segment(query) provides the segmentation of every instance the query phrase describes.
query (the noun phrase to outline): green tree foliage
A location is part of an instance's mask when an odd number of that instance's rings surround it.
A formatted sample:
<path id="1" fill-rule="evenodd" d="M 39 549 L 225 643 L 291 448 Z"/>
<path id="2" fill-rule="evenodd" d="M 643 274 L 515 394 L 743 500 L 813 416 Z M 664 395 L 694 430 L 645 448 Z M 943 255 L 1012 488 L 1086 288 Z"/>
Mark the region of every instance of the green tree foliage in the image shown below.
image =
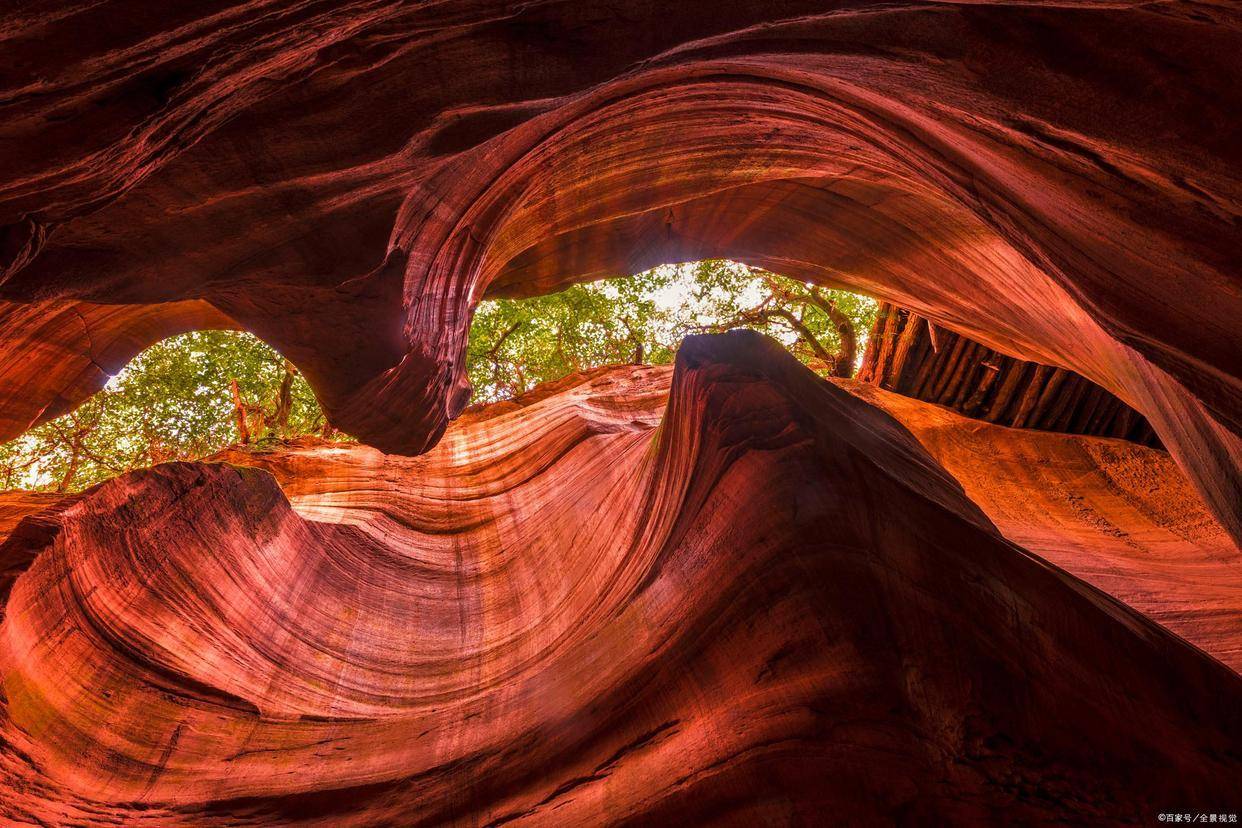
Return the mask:
<path id="1" fill-rule="evenodd" d="M 681 278 L 687 282 L 687 299 L 679 304 L 675 314 L 677 339 L 689 333 L 721 331 L 741 327 L 751 328 L 780 340 L 801 360 L 814 370 L 829 375 L 852 376 L 866 336 L 874 320 L 878 305 L 872 299 L 844 291 L 822 289 L 742 264 L 723 260 L 708 260 L 680 266 Z"/>
<path id="2" fill-rule="evenodd" d="M 658 269 L 636 275 L 570 287 L 558 293 L 526 299 L 485 301 L 477 308 L 470 334 L 467 367 L 476 402 L 504 399 L 518 395 L 541 383 L 599 365 L 634 362 L 667 363 L 672 357 L 671 343 L 662 337 L 666 314 L 658 306 L 655 295 L 674 281 L 674 275 Z"/>
<path id="3" fill-rule="evenodd" d="M 724 260 L 709 260 L 687 264 L 662 266 L 640 274 L 571 287 L 559 293 L 531 299 L 485 301 L 477 310 L 471 332 L 467 367 L 477 403 L 517 396 L 538 384 L 585 368 L 612 363 L 641 362 L 659 364 L 671 362 L 677 345 L 685 335 L 746 327 L 771 335 L 789 347 L 795 355 L 819 373 L 850 376 L 877 309 L 874 300 L 847 292 L 822 290 L 745 265 Z"/>
<path id="4" fill-rule="evenodd" d="M 197 458 L 240 440 L 232 385 L 235 380 L 252 439 L 303 434 L 323 427 L 323 415 L 308 384 L 269 346 L 251 335 L 228 331 L 200 331 L 169 338 L 145 350 L 101 391 L 73 412 L 42 425 L 0 447 L 0 486 L 76 491 L 127 470 L 173 459 Z M 281 388 L 288 389 L 283 406 Z"/>
<path id="5" fill-rule="evenodd" d="M 576 371 L 613 363 L 671 363 L 677 344 L 688 334 L 749 327 L 776 337 L 813 369 L 823 374 L 849 375 L 877 307 L 872 300 L 840 291 L 825 291 L 734 262 L 713 260 L 681 265 L 667 265 L 636 275 L 574 286 L 556 294 L 522 300 L 486 300 L 476 312 L 470 335 L 467 369 L 478 402 L 509 398 Z M 41 426 L 0 447 L 0 487 L 76 491 L 123 472 L 167 460 L 200 458 L 237 442 L 253 442 L 317 432 L 334 435 L 306 381 L 274 349 L 247 333 L 203 331 L 172 337 L 144 351 L 100 392 L 73 412 Z"/>

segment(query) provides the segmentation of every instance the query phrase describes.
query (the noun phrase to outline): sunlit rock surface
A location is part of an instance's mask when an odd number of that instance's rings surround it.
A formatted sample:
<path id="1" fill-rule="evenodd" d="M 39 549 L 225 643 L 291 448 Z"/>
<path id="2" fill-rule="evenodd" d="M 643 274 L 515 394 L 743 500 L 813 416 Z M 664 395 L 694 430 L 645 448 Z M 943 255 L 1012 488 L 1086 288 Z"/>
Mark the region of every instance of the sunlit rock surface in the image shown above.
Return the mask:
<path id="1" fill-rule="evenodd" d="M 1238 548 L 1242 533 L 1242 180 L 1242 16 L 1227 2 L 940 3 L 688 2 L 191 3 L 163 7 L 110 1 L 7 4 L 0 20 L 0 440 L 73 408 L 144 347 L 180 330 L 239 326 L 269 341 L 305 373 L 335 424 L 373 447 L 308 444 L 128 474 L 68 500 L 0 495 L 0 821 L 41 824 L 785 824 L 1149 822 L 1170 809 L 1242 811 Z M 463 353 L 472 310 L 486 296 L 527 296 L 668 261 L 729 256 L 797 279 L 864 290 L 1004 353 L 1081 373 L 1145 415 L 1170 456 L 1117 441 L 1008 431 L 864 387 L 823 383 L 756 336 L 691 341 L 673 377 L 658 368 L 595 372 L 520 401 L 464 414 Z"/>
<path id="2" fill-rule="evenodd" d="M 1242 19 L 1232 2 L 824 3 L 811 0 L 640 2 L 451 0 L 437 3 L 196 3 L 160 11 L 118 1 L 11 4 L 0 16 L 0 437 L 9 437 L 76 404 L 141 347 L 179 330 L 235 324 L 266 338 L 305 372 L 337 426 L 390 453 L 428 450 L 465 401 L 462 353 L 472 307 L 486 295 L 532 295 L 578 280 L 630 272 L 663 262 L 727 255 L 796 278 L 863 289 L 1013 355 L 1075 370 L 1141 411 L 1235 538 L 1242 539 L 1242 293 L 1239 289 Z"/>
<path id="3" fill-rule="evenodd" d="M 843 387 L 885 409 L 911 430 L 930 454 L 948 470 L 1007 538 L 1146 614 L 1242 673 L 1242 554 L 1208 513 L 1166 453 L 1116 439 L 1087 438 L 995 426 L 959 416 L 949 410 L 844 380 Z"/>
<path id="4" fill-rule="evenodd" d="M 19 522 L 0 555 L 36 557 L 13 587 L 0 630 L 0 817 L 47 823 L 413 825 L 737 824 L 907 821 L 914 824 L 1147 821 L 1181 801 L 1237 809 L 1242 755 L 1238 554 L 1162 453 L 1116 440 L 1013 431 L 847 381 L 820 381 L 769 340 L 738 333 L 687 340 L 675 368 L 602 369 L 463 416 L 431 453 L 411 459 L 320 441 L 222 455 L 226 463 L 171 464 L 123 476 Z"/>

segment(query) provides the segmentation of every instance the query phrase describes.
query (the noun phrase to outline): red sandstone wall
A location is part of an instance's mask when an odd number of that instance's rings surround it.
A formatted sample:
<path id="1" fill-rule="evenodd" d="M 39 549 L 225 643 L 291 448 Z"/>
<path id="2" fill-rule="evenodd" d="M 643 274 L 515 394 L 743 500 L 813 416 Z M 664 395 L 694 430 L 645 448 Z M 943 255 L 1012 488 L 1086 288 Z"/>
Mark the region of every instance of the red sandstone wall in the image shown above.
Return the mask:
<path id="1" fill-rule="evenodd" d="M 76 405 L 142 347 L 179 330 L 237 325 L 263 336 L 303 369 L 336 424 L 381 450 L 321 446 L 247 459 L 273 469 L 179 463 L 125 476 L 47 509 L 5 496 L 0 522 L 30 510 L 0 548 L 0 813 L 5 820 L 59 824 L 488 824 L 865 823 L 1135 822 L 1180 806 L 1240 811 L 1237 550 L 1171 477 L 1167 458 L 1086 438 L 1016 434 L 875 394 L 910 426 L 810 374 L 755 336 L 693 341 L 681 353 L 665 416 L 662 372 L 608 373 L 463 418 L 462 352 L 472 310 L 484 296 L 521 296 L 669 261 L 724 255 L 810 281 L 865 290 L 1002 351 L 1078 372 L 1141 411 L 1227 531 L 1242 539 L 1242 292 L 1239 288 L 1242 20 L 1232 3 L 935 3 L 691 2 L 195 3 L 164 7 L 116 1 L 9 5 L 0 23 L 0 439 Z"/>
<path id="2" fill-rule="evenodd" d="M 4 818 L 99 824 L 528 824 L 818 822 L 827 811 L 848 822 L 1145 821 L 1174 800 L 1236 807 L 1242 679 L 1134 609 L 1141 608 L 1236 665 L 1239 610 L 1236 551 L 1175 478 L 1158 499 L 1132 480 L 1135 467 L 1171 474 L 1161 453 L 1115 441 L 984 427 L 933 407 L 858 386 L 907 421 L 918 439 L 878 408 L 814 377 L 773 343 L 741 333 L 687 344 L 671 384 L 667 370 L 626 367 L 465 417 L 429 455 L 388 458 L 369 448 L 314 443 L 275 452 L 228 456 L 272 471 L 218 464 L 171 464 L 117 478 L 40 517 L 39 531 L 20 530 L 0 551 L 38 553 L 11 593 L 0 630 L 0 780 Z M 987 505 L 1001 529 L 1071 570 L 1059 570 L 1005 539 L 971 498 Z M 1075 569 L 1132 604 L 1127 607 L 1072 576 Z M 1014 490 L 1058 507 L 1015 509 Z M 1099 525 L 1100 516 L 1134 538 L 1132 549 Z"/>
<path id="3" fill-rule="evenodd" d="M 197 325 L 234 324 L 258 332 L 302 368 L 339 426 L 386 450 L 414 454 L 430 447 L 465 400 L 460 357 L 472 306 L 485 294 L 522 295 L 676 259 L 729 255 L 800 278 L 868 290 L 1005 351 L 1077 371 L 1142 411 L 1229 529 L 1240 538 L 1242 397 L 1238 260 L 1240 19 L 1234 6 L 1220 3 L 834 5 L 775 1 L 720 4 L 487 3 L 194 6 L 156 15 L 126 3 L 17 7 L 0 16 L 1 262 L 0 434 L 11 435 L 81 399 L 130 354 L 163 335 Z"/>

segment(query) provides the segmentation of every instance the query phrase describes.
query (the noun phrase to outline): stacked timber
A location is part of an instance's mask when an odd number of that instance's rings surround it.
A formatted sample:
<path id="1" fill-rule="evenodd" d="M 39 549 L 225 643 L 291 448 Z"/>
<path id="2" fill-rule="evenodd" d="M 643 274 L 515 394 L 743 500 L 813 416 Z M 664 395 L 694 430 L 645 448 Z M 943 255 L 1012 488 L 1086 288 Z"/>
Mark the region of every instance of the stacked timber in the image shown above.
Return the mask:
<path id="1" fill-rule="evenodd" d="M 1011 357 L 944 328 L 912 312 L 886 303 L 880 306 L 857 378 L 906 396 L 947 406 L 969 417 L 1008 426 L 1076 434 L 1115 437 L 1158 448 L 1161 442 L 1145 418 L 1110 392 L 1072 371 Z"/>

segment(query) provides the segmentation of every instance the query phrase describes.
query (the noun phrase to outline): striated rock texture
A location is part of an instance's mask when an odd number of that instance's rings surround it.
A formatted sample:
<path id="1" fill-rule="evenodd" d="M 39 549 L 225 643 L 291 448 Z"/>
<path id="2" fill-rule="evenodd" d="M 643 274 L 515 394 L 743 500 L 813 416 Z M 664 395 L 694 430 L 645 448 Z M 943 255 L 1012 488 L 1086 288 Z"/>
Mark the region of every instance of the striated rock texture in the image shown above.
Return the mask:
<path id="1" fill-rule="evenodd" d="M 141 2 L 10 3 L 0 16 L 0 439 L 73 406 L 144 345 L 181 329 L 228 324 L 267 338 L 304 371 L 338 426 L 385 451 L 410 454 L 430 449 L 466 400 L 461 358 L 472 307 L 484 296 L 520 296 L 672 260 L 727 256 L 818 283 L 863 289 L 1007 353 L 1076 371 L 1141 411 L 1235 537 L 1242 538 L 1242 293 L 1239 289 L 1242 17 L 1229 1 L 820 3 L 807 0 L 639 2 L 454 0 L 409 4 L 361 0 L 183 4 L 155 15 Z"/>
<path id="2" fill-rule="evenodd" d="M 1119 439 L 1087 438 L 986 425 L 946 410 L 858 383 L 841 383 L 848 391 L 883 408 L 912 431 L 923 447 L 961 483 L 965 491 L 1008 539 L 1135 608 L 1241 673 L 1242 669 L 1242 553 L 1206 510 L 1165 452 L 1140 447 Z"/>
<path id="3" fill-rule="evenodd" d="M 939 329 L 929 320 L 883 302 L 880 307 L 856 378 L 903 395 L 948 406 L 970 417 L 1019 428 L 1034 428 L 1067 433 L 1117 437 L 1159 448 L 1159 441 L 1144 417 L 1099 386 L 1070 371 L 1010 357 L 953 332 Z"/>
<path id="4" fill-rule="evenodd" d="M 1242 539 L 1242 180 L 1242 14 L 1229 2 L 625 2 L 214 2 L 171 4 L 34 0 L 0 11 L 0 440 L 72 408 L 143 347 L 178 330 L 239 326 L 266 338 L 305 372 L 335 424 L 376 448 L 319 444 L 131 473 L 69 499 L 0 498 L 0 821 L 39 824 L 565 825 L 570 824 L 1039 824 L 1143 822 L 1174 808 L 1242 811 L 1242 607 L 1237 539 Z M 820 382 L 769 341 L 742 334 L 687 342 L 674 370 L 595 371 L 505 405 L 464 413 L 463 349 L 473 307 L 486 296 L 524 296 L 664 262 L 723 255 L 820 284 L 862 289 L 989 348 L 1081 375 L 1142 413 L 1192 483 L 1183 485 L 1164 454 L 1114 440 L 1012 431 L 865 386 Z"/>
<path id="5" fill-rule="evenodd" d="M 170 464 L 123 476 L 24 519 L 0 548 L 3 559 L 33 561 L 12 588 L 0 629 L 0 817 L 7 821 L 64 824 L 576 825 L 645 824 L 849 824 L 1039 824 L 1144 822 L 1183 803 L 1237 810 L 1242 757 L 1239 555 L 1159 452 L 1116 440 L 1005 430 L 861 384 L 822 382 L 770 340 L 739 332 L 687 340 L 673 372 L 637 367 L 599 370 L 463 416 L 431 453 L 413 459 L 313 440 L 271 452 L 229 452 L 224 463 Z M 1142 614 L 1146 612 L 1232 666 L 1232 670 Z M 1004 532 L 1066 568 L 1052 566 L 1004 537 Z M 907 427 L 846 389 L 893 410 Z"/>

